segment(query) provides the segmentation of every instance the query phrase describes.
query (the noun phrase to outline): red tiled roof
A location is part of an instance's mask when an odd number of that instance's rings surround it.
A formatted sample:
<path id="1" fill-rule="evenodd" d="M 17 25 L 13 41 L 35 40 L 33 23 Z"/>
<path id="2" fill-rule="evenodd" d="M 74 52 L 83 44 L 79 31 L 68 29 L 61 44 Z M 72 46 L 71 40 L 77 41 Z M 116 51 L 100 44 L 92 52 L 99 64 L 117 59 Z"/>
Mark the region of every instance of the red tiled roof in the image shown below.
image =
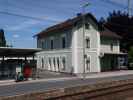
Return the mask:
<path id="1" fill-rule="evenodd" d="M 80 16 L 77 16 L 71 19 L 69 19 L 63 22 L 50 27 L 42 31 L 36 35 L 34 36 L 40 36 L 38 37 L 43 36 L 44 36 L 48 34 L 49 33 L 57 31 L 59 31 L 70 28 L 74 25 L 74 23 L 82 19 L 82 15 L 78 15 Z M 98 23 L 94 16 L 92 14 L 88 13 L 83 16 L 89 16 L 97 23 Z"/>
<path id="2" fill-rule="evenodd" d="M 112 38 L 116 38 L 121 39 L 121 37 L 115 33 L 105 28 L 104 30 L 100 32 L 100 36 L 108 37 Z"/>
<path id="3" fill-rule="evenodd" d="M 52 33 L 59 31 L 67 29 L 72 27 L 77 21 L 82 20 L 82 15 L 78 15 L 80 16 L 77 16 L 71 19 L 69 19 L 63 22 L 52 26 L 46 29 L 35 35 L 35 36 L 39 37 L 43 37 L 49 35 L 47 34 L 54 32 Z M 105 30 L 100 32 L 100 35 L 103 36 L 109 37 L 120 38 L 120 36 L 119 36 L 113 32 L 112 32 L 107 29 L 105 29 Z M 99 28 L 100 26 L 96 19 L 92 14 L 88 13 L 84 15 L 85 17 L 89 16 L 98 26 Z"/>

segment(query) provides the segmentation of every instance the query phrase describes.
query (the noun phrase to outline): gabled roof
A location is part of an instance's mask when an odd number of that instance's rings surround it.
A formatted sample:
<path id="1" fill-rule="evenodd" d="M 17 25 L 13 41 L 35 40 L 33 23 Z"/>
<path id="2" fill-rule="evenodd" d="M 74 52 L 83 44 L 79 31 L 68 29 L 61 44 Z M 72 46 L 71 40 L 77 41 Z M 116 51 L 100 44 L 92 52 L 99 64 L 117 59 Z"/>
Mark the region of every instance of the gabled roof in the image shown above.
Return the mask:
<path id="1" fill-rule="evenodd" d="M 48 33 L 60 31 L 66 29 L 71 28 L 77 21 L 82 20 L 83 16 L 81 15 L 79 15 L 71 19 L 69 19 L 63 22 L 50 27 L 46 29 L 35 35 L 36 36 L 40 36 L 38 37 L 43 36 L 44 36 L 48 34 Z M 96 19 L 92 14 L 88 13 L 84 15 L 85 17 L 89 16 L 94 22 L 98 24 L 97 20 Z"/>
<path id="2" fill-rule="evenodd" d="M 81 14 L 71 19 L 69 19 L 61 23 L 57 24 L 45 29 L 45 30 L 42 31 L 35 35 L 35 36 L 39 37 L 43 37 L 49 35 L 47 34 L 56 32 L 70 28 L 77 22 L 81 20 L 82 20 L 83 16 L 88 17 L 89 17 L 95 22 L 98 27 L 99 30 L 100 28 L 99 32 L 100 30 L 100 35 L 102 36 L 109 37 L 120 38 L 120 36 L 119 36 L 115 33 L 110 31 L 107 29 L 102 30 L 101 24 L 100 26 L 98 22 L 96 19 L 91 13 L 86 13 L 88 14 L 81 15 Z"/>
<path id="3" fill-rule="evenodd" d="M 113 32 L 106 28 L 103 28 L 105 29 L 100 32 L 100 36 L 106 37 L 113 38 L 121 39 L 121 36 L 118 35 L 114 32 Z"/>

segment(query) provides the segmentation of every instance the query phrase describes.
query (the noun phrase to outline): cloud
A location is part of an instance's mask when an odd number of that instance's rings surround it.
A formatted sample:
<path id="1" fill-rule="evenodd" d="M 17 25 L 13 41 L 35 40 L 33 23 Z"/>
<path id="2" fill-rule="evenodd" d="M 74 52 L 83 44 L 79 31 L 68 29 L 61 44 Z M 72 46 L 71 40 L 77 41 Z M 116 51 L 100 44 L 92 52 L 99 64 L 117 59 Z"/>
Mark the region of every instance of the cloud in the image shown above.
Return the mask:
<path id="1" fill-rule="evenodd" d="M 20 36 L 18 34 L 14 34 L 13 37 L 14 38 L 19 38 Z"/>
<path id="2" fill-rule="evenodd" d="M 22 23 L 21 24 L 10 27 L 7 28 L 7 30 L 14 31 L 21 30 L 32 26 L 41 22 L 37 20 L 28 20 L 26 21 L 25 21 Z"/>

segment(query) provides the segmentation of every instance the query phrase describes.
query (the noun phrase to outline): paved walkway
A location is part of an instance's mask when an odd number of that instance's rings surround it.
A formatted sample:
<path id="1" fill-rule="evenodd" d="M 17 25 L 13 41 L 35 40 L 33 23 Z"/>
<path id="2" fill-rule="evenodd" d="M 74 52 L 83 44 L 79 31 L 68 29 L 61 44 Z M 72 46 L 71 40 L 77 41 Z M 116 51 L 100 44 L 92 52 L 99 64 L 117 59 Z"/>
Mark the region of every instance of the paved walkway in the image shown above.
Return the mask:
<path id="1" fill-rule="evenodd" d="M 82 75 L 78 77 L 74 76 L 70 77 L 71 76 L 67 77 L 60 77 L 56 78 L 58 77 L 49 78 L 39 79 L 26 81 L 20 82 L 15 82 L 15 80 L 1 80 L 0 82 L 0 86 L 8 85 L 21 84 L 31 83 L 42 82 L 50 82 L 55 81 L 53 82 L 57 81 L 55 82 L 60 81 L 62 81 L 75 79 L 79 79 L 83 78 L 88 79 L 103 78 L 113 77 L 118 76 L 129 75 L 133 75 L 133 70 L 128 70 L 124 71 L 126 70 L 122 70 L 120 71 L 109 72 L 95 73 L 87 74 L 83 76 Z"/>
<path id="2" fill-rule="evenodd" d="M 85 75 L 86 78 L 97 78 L 110 77 L 118 76 L 125 75 L 133 75 L 133 70 L 120 70 L 120 71 L 106 72 L 94 73 Z"/>

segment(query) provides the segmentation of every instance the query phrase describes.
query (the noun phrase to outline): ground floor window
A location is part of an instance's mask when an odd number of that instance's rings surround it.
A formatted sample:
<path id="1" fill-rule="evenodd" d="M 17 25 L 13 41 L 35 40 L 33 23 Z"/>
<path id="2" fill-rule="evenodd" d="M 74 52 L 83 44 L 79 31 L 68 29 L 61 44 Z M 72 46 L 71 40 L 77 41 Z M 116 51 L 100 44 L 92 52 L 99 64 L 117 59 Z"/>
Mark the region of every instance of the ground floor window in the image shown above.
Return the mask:
<path id="1" fill-rule="evenodd" d="M 41 60 L 42 68 L 44 68 L 44 59 L 42 58 Z"/>
<path id="2" fill-rule="evenodd" d="M 57 65 L 59 71 L 59 69 L 60 63 L 59 58 L 58 56 L 57 59 Z"/>
<path id="3" fill-rule="evenodd" d="M 90 57 L 87 57 L 86 60 L 86 70 L 89 71 L 90 71 Z"/>
<path id="4" fill-rule="evenodd" d="M 56 60 L 54 56 L 53 61 L 54 70 L 56 71 Z"/>
<path id="5" fill-rule="evenodd" d="M 51 66 L 52 68 L 51 63 L 51 59 L 50 57 L 48 63 L 49 61 L 49 68 L 51 71 Z"/>
<path id="6" fill-rule="evenodd" d="M 64 56 L 62 59 L 62 69 L 65 70 L 66 68 L 66 60 Z"/>

